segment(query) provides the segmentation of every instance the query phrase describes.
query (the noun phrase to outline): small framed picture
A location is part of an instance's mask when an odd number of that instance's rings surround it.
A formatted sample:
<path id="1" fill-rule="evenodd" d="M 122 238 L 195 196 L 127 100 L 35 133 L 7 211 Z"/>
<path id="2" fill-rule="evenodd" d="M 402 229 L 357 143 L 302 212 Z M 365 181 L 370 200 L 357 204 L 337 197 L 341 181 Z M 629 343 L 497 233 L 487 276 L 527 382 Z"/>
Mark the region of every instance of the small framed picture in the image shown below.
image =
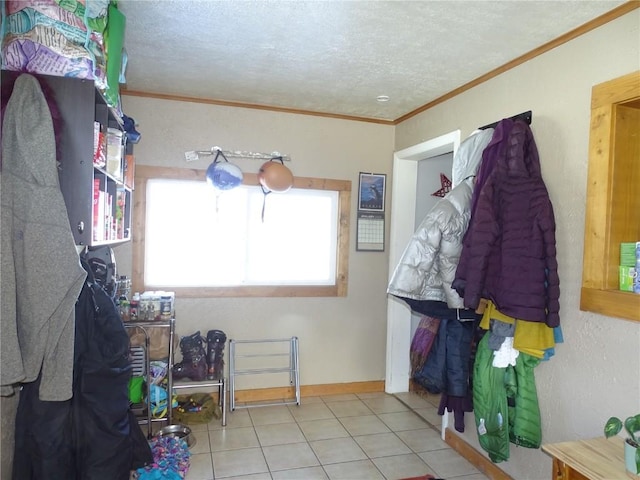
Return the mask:
<path id="1" fill-rule="evenodd" d="M 385 206 L 385 198 L 386 178 L 386 174 L 376 174 L 360 172 L 359 177 L 359 187 L 358 210 L 384 212 Z"/>

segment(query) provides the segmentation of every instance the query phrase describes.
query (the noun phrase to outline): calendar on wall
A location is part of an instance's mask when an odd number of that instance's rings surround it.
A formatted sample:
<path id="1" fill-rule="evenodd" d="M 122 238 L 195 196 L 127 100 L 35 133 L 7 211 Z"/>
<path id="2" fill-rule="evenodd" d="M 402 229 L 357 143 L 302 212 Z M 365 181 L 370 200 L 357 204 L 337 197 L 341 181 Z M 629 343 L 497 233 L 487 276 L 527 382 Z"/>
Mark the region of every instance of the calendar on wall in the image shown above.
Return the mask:
<path id="1" fill-rule="evenodd" d="M 357 220 L 357 234 L 356 251 L 384 251 L 384 243 L 385 221 L 383 213 L 379 213 L 359 212 Z"/>
<path id="2" fill-rule="evenodd" d="M 385 231 L 385 210 L 386 174 L 379 174 L 360 172 L 359 177 L 358 200 L 357 231 L 356 251 L 376 251 L 380 252 L 384 251 Z"/>

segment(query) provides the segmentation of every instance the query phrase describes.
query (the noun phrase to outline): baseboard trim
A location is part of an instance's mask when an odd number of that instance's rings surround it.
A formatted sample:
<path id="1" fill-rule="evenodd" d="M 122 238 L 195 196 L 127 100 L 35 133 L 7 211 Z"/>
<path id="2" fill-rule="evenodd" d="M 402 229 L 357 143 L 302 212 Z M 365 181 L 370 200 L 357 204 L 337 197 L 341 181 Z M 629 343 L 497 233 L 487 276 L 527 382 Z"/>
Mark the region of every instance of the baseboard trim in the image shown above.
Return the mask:
<path id="1" fill-rule="evenodd" d="M 331 395 L 385 392 L 385 381 L 380 381 L 353 382 L 347 383 L 311 385 L 300 385 L 300 391 L 301 397 L 322 396 Z M 235 402 L 262 402 L 266 401 L 273 402 L 288 400 L 295 397 L 295 389 L 292 387 L 276 387 L 272 388 L 237 390 L 235 392 Z"/>
<path id="2" fill-rule="evenodd" d="M 479 452 L 472 446 L 459 436 L 447 429 L 445 432 L 445 442 L 471 463 L 484 474 L 493 480 L 512 480 L 514 479 L 499 468 L 485 456 Z"/>

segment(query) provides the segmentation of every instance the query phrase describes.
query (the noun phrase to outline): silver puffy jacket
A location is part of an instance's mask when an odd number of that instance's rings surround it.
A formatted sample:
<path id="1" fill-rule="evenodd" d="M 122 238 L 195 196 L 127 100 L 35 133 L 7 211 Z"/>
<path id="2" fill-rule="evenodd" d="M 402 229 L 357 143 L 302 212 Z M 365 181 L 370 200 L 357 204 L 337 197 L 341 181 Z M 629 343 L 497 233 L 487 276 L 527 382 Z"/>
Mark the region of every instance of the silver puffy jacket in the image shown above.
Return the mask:
<path id="1" fill-rule="evenodd" d="M 410 240 L 390 281 L 387 292 L 395 296 L 420 300 L 432 300 L 446 302 L 449 308 L 464 308 L 463 300 L 451 286 L 454 279 L 462 248 L 462 239 L 470 221 L 470 206 L 473 189 L 473 180 L 480 165 L 483 151 L 490 141 L 493 134 L 493 129 L 486 129 L 474 133 L 461 143 L 453 159 L 452 174 L 452 190 L 429 211 Z"/>

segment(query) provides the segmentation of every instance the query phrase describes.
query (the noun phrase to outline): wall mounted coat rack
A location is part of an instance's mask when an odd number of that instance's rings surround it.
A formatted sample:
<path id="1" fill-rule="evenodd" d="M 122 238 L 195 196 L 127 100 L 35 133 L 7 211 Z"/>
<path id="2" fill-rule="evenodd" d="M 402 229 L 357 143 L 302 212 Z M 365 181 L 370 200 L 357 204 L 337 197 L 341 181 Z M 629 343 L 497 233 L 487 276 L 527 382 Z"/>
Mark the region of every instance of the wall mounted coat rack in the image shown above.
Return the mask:
<path id="1" fill-rule="evenodd" d="M 279 152 L 265 153 L 246 151 L 235 151 L 225 150 L 216 146 L 209 150 L 191 151 L 185 152 L 185 159 L 187 162 L 196 161 L 205 156 L 215 156 L 221 153 L 228 158 L 242 158 L 247 159 L 270 160 L 275 158 L 280 159 L 281 157 L 283 161 L 291 161 L 290 157 Z"/>
<path id="2" fill-rule="evenodd" d="M 525 121 L 529 125 L 531 125 L 532 119 L 532 112 L 531 110 L 509 117 L 512 120 L 520 120 Z M 491 128 L 495 128 L 499 122 L 499 121 L 479 127 L 480 130 Z"/>

